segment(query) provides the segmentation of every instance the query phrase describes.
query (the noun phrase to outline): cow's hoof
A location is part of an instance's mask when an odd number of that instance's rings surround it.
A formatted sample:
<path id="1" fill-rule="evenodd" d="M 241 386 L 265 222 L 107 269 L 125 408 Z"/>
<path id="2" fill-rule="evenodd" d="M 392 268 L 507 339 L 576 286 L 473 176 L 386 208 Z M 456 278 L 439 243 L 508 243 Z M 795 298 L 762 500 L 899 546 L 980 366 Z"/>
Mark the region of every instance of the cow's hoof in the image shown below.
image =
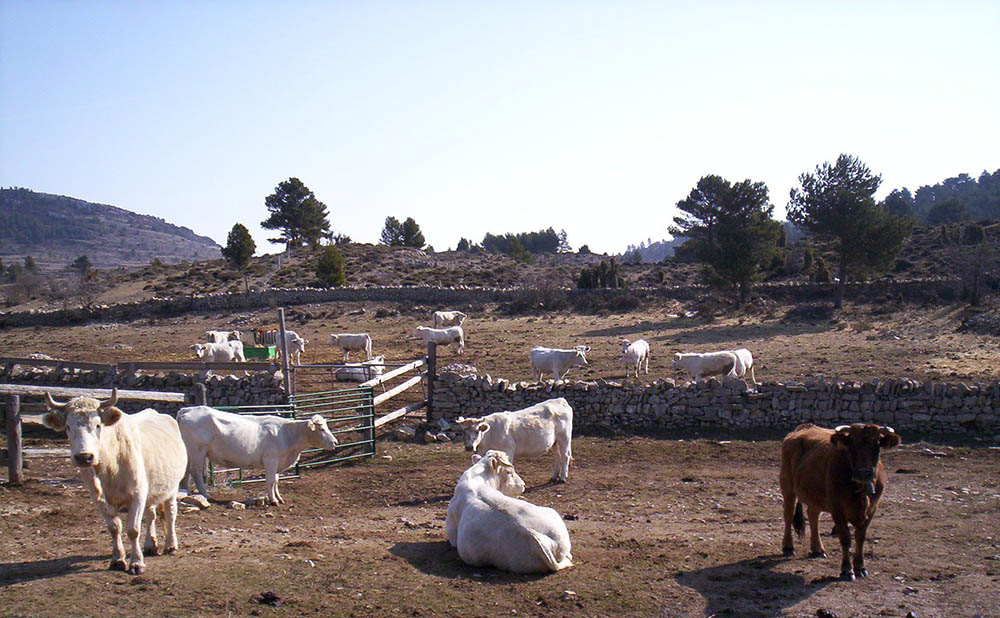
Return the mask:
<path id="1" fill-rule="evenodd" d="M 781 553 L 785 556 L 794 556 L 795 552 L 794 548 L 783 548 Z"/>
<path id="2" fill-rule="evenodd" d="M 126 562 L 123 560 L 112 560 L 109 565 L 109 570 L 114 571 L 126 571 Z"/>
<path id="3" fill-rule="evenodd" d="M 855 581 L 855 576 L 854 572 L 850 570 L 846 570 L 841 573 L 841 580 L 851 582 Z"/>
<path id="4" fill-rule="evenodd" d="M 175 545 L 176 546 L 168 547 L 166 548 L 164 553 L 166 554 L 170 554 L 171 555 L 177 552 L 179 548 Z"/>
<path id="5" fill-rule="evenodd" d="M 866 569 L 862 567 L 863 568 L 855 568 L 853 572 L 857 577 L 862 578 L 867 578 L 868 574 L 867 570 Z"/>
<path id="6" fill-rule="evenodd" d="M 811 551 L 809 555 L 809 558 L 826 558 L 827 556 L 826 552 L 824 551 Z"/>
<path id="7" fill-rule="evenodd" d="M 146 568 L 144 564 L 140 563 L 134 563 L 128 567 L 128 573 L 132 575 L 141 575 L 145 572 Z"/>
<path id="8" fill-rule="evenodd" d="M 557 484 L 564 484 L 567 482 L 566 479 L 562 479 L 557 477 L 554 477 L 550 479 L 550 483 Z"/>
<path id="9" fill-rule="evenodd" d="M 157 545 L 149 545 L 143 547 L 143 554 L 147 556 L 152 556 L 161 555 L 162 551 Z"/>

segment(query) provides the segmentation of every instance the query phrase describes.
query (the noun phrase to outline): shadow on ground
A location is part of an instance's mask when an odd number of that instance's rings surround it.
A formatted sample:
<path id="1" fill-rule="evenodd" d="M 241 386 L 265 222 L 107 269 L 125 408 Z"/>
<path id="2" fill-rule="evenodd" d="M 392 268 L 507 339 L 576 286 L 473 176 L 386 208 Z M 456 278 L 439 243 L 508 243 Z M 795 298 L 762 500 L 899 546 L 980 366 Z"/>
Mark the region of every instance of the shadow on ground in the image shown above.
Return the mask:
<path id="1" fill-rule="evenodd" d="M 807 582 L 802 575 L 773 571 L 774 567 L 790 559 L 779 554 L 765 556 L 678 574 L 675 579 L 681 585 L 695 590 L 706 599 L 705 616 L 769 617 L 781 614 L 783 610 L 811 596 L 838 579 L 833 577 Z"/>
<path id="2" fill-rule="evenodd" d="M 451 579 L 467 579 L 495 585 L 504 585 L 537 580 L 548 574 L 537 574 L 525 575 L 511 573 L 488 567 L 473 567 L 462 562 L 457 552 L 448 541 L 423 541 L 419 542 L 398 542 L 389 550 L 391 554 L 404 559 L 414 568 L 429 575 Z"/>
<path id="3" fill-rule="evenodd" d="M 108 560 L 110 556 L 102 555 L 90 555 L 86 556 L 70 556 L 61 558 L 26 562 L 0 563 L 0 588 L 19 583 L 62 576 L 87 571 L 98 571 L 105 567 L 94 567 L 85 563 Z"/>

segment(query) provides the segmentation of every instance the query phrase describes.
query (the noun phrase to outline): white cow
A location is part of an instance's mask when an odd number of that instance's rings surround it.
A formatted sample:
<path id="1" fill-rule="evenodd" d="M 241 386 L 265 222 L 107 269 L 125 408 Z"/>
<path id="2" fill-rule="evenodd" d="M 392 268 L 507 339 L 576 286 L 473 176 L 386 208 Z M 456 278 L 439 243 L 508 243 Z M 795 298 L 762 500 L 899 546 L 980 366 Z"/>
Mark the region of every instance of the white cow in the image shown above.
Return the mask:
<path id="1" fill-rule="evenodd" d="M 696 382 L 701 378 L 707 376 L 726 375 L 732 372 L 738 361 L 736 355 L 728 350 L 719 352 L 699 353 L 675 353 L 672 365 L 689 373 Z"/>
<path id="2" fill-rule="evenodd" d="M 457 548 L 460 558 L 470 566 L 488 566 L 517 573 L 535 573 L 555 571 L 573 566 L 569 533 L 561 516 L 552 508 L 538 506 L 517 498 L 524 490 L 524 485 L 507 456 L 499 451 L 487 451 L 484 456 L 473 455 L 473 465 L 462 474 L 456 486 L 446 517 L 446 531 L 450 544 Z"/>
<path id="3" fill-rule="evenodd" d="M 572 367 L 588 365 L 586 354 L 590 348 L 586 346 L 577 346 L 572 349 L 558 349 L 536 346 L 531 349 L 529 356 L 534 381 L 541 381 L 542 377 L 545 372 L 551 371 L 555 382 L 560 382 Z"/>
<path id="4" fill-rule="evenodd" d="M 621 342 L 625 367 L 625 377 L 628 378 L 630 366 L 634 371 L 637 379 L 640 365 L 644 364 L 645 373 L 648 375 L 648 363 L 650 348 L 648 343 L 642 339 L 632 342 L 623 338 Z"/>
<path id="5" fill-rule="evenodd" d="M 179 549 L 175 526 L 177 511 L 176 495 L 178 486 L 185 474 L 187 458 L 177 423 L 168 415 L 148 409 L 129 416 L 116 407 L 117 390 L 113 389 L 110 400 L 102 401 L 87 397 L 77 397 L 61 404 L 47 395 L 48 412 L 41 418 L 45 426 L 57 431 L 65 430 L 70 442 L 71 461 L 80 469 L 82 478 L 107 525 L 112 543 L 111 570 L 126 570 L 125 551 L 121 538 L 122 524 L 118 516 L 120 511 L 127 511 L 125 530 L 131 544 L 131 553 L 127 571 L 133 575 L 145 572 L 144 554 L 172 553 Z M 165 531 L 165 545 L 159 545 L 156 533 L 157 516 Z M 139 546 L 140 526 L 144 519 L 147 528 L 143 548 Z"/>
<path id="6" fill-rule="evenodd" d="M 461 326 L 467 317 L 467 315 L 460 311 L 434 311 L 432 315 L 433 327 L 436 328 L 442 328 L 450 326 Z"/>
<path id="7" fill-rule="evenodd" d="M 383 374 L 385 368 L 384 364 L 384 356 L 377 356 L 368 361 L 348 365 L 336 369 L 334 376 L 336 380 L 343 381 L 365 382 Z"/>
<path id="8" fill-rule="evenodd" d="M 551 481 L 564 483 L 568 477 L 568 470 L 572 455 L 571 445 L 573 421 L 573 410 L 565 398 L 553 398 L 518 411 L 497 412 L 480 418 L 466 419 L 460 416 L 455 422 L 464 430 L 464 441 L 466 450 L 482 454 L 489 450 L 503 451 L 513 461 L 522 456 L 539 456 L 554 448 L 554 471 Z"/>
<path id="9" fill-rule="evenodd" d="M 292 331 L 286 331 L 286 347 L 289 360 L 290 362 L 294 355 L 296 365 L 301 364 L 301 355 L 305 350 L 305 345 L 309 342 Z"/>
<path id="10" fill-rule="evenodd" d="M 245 362 L 243 347 L 243 343 L 238 340 L 233 340 L 220 343 L 200 343 L 192 345 L 191 348 L 199 359 L 206 362 Z"/>
<path id="11" fill-rule="evenodd" d="M 459 326 L 454 326 L 443 328 L 433 328 L 422 326 L 417 326 L 413 337 L 423 339 L 425 343 L 434 343 L 440 345 L 446 345 L 452 343 L 457 343 L 457 353 L 460 355 L 464 354 L 465 344 L 463 327 Z"/>
<path id="12" fill-rule="evenodd" d="M 745 348 L 731 350 L 737 359 L 732 370 L 729 375 L 745 380 L 747 374 L 749 371 L 750 379 L 755 386 L 759 384 L 756 380 L 753 367 L 753 358 L 751 352 Z"/>
<path id="13" fill-rule="evenodd" d="M 343 362 L 348 362 L 350 351 L 365 352 L 367 361 L 372 358 L 372 340 L 369 334 L 364 333 L 351 334 L 347 333 L 330 334 L 330 345 L 338 346 L 344 351 Z"/>
<path id="14" fill-rule="evenodd" d="M 242 415 L 221 411 L 205 406 L 180 408 L 177 415 L 177 422 L 187 450 L 188 470 L 193 477 L 199 493 L 208 498 L 204 480 L 204 473 L 206 457 L 216 464 L 236 467 L 263 468 L 266 474 L 267 496 L 272 505 L 285 502 L 277 489 L 278 474 L 296 464 L 302 451 L 308 448 L 334 449 L 338 443 L 323 417 L 315 415 L 309 419 L 295 420 L 268 415 L 260 416 Z"/>
<path id="15" fill-rule="evenodd" d="M 232 340 L 239 340 L 241 339 L 239 331 L 208 330 L 205 334 L 205 339 L 207 343 L 223 343 Z"/>

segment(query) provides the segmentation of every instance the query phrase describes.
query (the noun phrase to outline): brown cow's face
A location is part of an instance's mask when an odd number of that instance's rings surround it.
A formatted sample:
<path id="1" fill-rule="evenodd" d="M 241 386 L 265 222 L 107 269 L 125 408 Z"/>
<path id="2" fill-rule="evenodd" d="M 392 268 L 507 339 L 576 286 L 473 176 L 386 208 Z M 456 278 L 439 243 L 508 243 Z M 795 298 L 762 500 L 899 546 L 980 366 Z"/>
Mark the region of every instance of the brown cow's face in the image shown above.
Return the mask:
<path id="1" fill-rule="evenodd" d="M 874 483 L 879 462 L 881 448 L 891 448 L 897 446 L 900 442 L 900 438 L 891 427 L 882 427 L 872 424 L 854 424 L 854 425 L 838 427 L 836 431 L 831 437 L 831 442 L 846 449 L 851 467 L 851 479 L 854 483 L 865 486 L 867 493 L 872 496 L 875 492 Z"/>

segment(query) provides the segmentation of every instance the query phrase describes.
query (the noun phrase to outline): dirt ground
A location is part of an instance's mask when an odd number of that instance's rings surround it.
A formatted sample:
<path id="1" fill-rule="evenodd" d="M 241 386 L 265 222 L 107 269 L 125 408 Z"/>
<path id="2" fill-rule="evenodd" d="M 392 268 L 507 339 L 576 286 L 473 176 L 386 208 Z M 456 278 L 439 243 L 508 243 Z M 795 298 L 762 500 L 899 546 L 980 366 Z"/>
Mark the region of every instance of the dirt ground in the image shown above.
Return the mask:
<path id="1" fill-rule="evenodd" d="M 887 492 L 871 530 L 866 558 L 870 578 L 852 583 L 840 582 L 837 540 L 824 536 L 829 558 L 808 560 L 806 544 L 798 540 L 796 557 L 782 557 L 777 441 L 727 441 L 584 437 L 574 440 L 574 460 L 568 485 L 541 485 L 551 472 L 548 457 L 517 463 L 528 486 L 527 500 L 554 508 L 566 518 L 573 545 L 574 567 L 546 576 L 524 576 L 465 566 L 446 540 L 443 524 L 455 481 L 470 461 L 460 445 L 380 444 L 378 458 L 354 465 L 311 470 L 301 478 L 282 482 L 287 506 L 228 510 L 223 504 L 179 517 L 180 552 L 147 560 L 148 572 L 139 578 L 106 570 L 110 552 L 106 530 L 66 459 L 33 459 L 24 488 L 0 486 L 0 615 L 519 616 L 813 616 L 822 608 L 841 616 L 1000 616 L 1000 542 L 997 525 L 1000 502 L 1000 450 L 911 444 L 883 454 L 890 477 Z M 218 490 L 218 499 L 242 499 L 254 493 L 252 486 Z M 277 607 L 259 603 L 262 594 L 271 592 L 281 601 Z M 820 525 L 827 531 L 831 521 L 824 515 Z"/>

